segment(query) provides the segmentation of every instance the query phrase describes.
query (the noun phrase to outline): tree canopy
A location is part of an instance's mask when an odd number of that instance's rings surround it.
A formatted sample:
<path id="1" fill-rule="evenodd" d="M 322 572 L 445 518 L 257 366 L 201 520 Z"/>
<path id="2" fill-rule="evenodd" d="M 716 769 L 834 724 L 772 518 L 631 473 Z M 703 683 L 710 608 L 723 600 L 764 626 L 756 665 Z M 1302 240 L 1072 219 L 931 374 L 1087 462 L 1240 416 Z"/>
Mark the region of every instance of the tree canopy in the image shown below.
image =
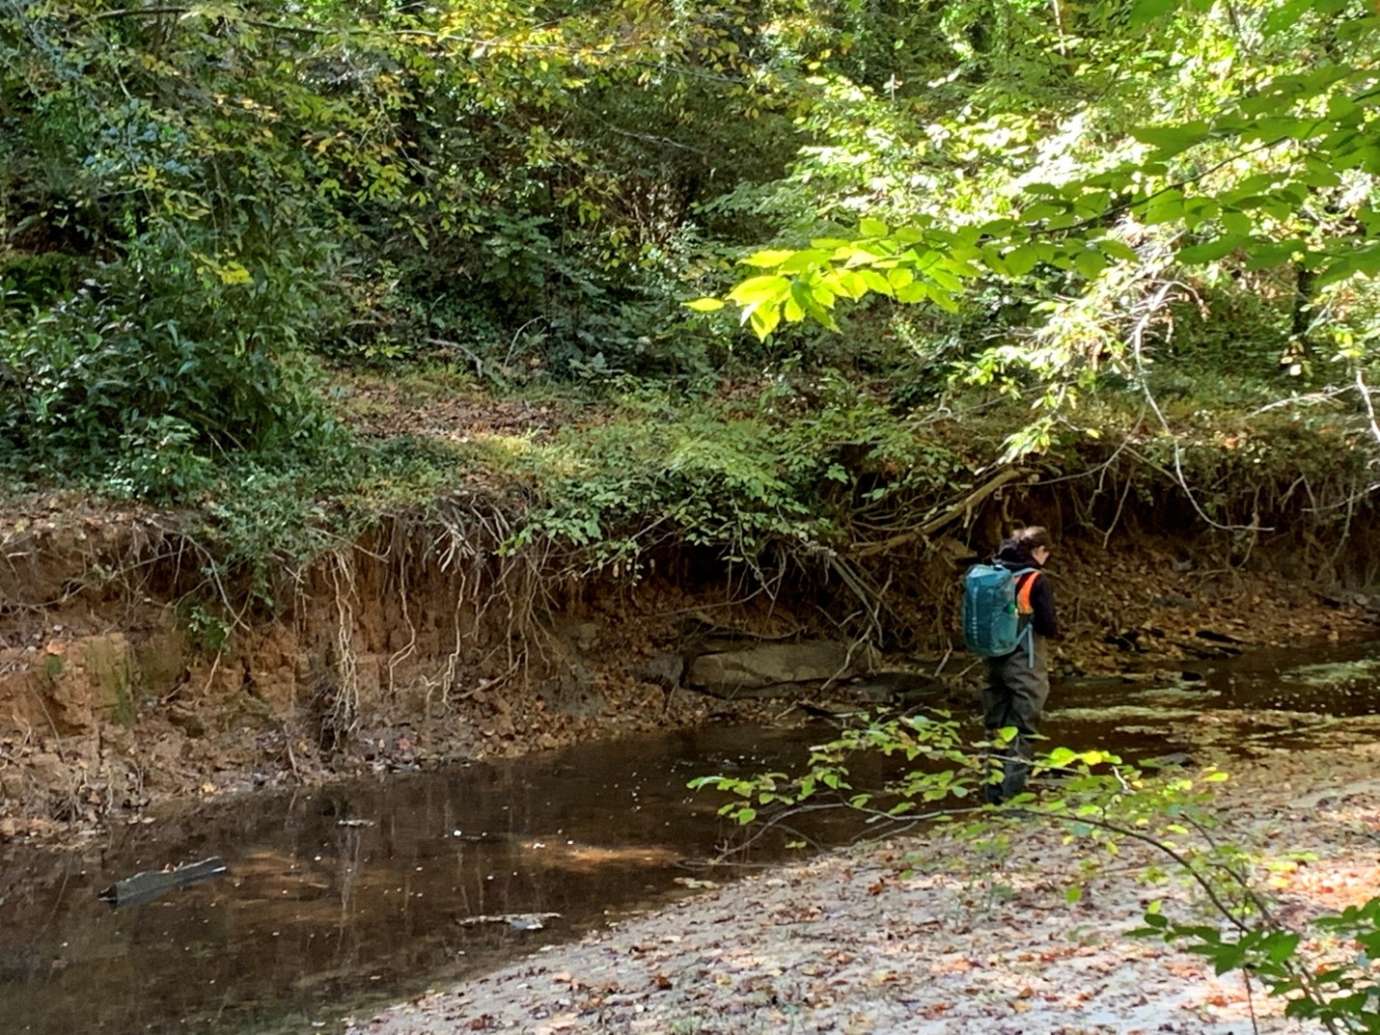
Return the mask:
<path id="1" fill-rule="evenodd" d="M 1152 360 L 1202 385 L 1255 377 L 1254 403 L 1356 384 L 1356 415 L 1368 420 L 1380 252 L 1377 9 L 1366 0 L 947 0 L 931 3 L 787 0 L 556 2 L 152 2 L 3 0 L 0 28 L 0 462 L 25 479 L 96 477 L 136 495 L 191 496 L 219 456 L 305 455 L 340 438 L 325 367 L 403 371 L 441 356 L 497 391 L 635 378 L 677 385 L 813 370 L 886 386 L 895 407 L 924 408 L 961 387 L 1036 395 L 1045 409 L 1011 430 L 1010 455 L 1047 447 L 1071 401 L 1144 386 Z"/>
<path id="2" fill-rule="evenodd" d="M 1380 18 L 1368 6 L 1325 0 L 1245 5 L 1164 2 L 1104 4 L 1073 10 L 1033 32 L 1069 70 L 1071 112 L 1054 122 L 1045 142 L 1025 147 L 1014 177 L 965 199 L 951 191 L 863 215 L 855 235 L 814 238 L 807 248 L 761 250 L 743 261 L 763 273 L 741 282 L 729 295 L 760 336 L 780 323 L 812 319 L 831 327 L 836 299 L 857 299 L 875 292 L 906 302 L 927 301 L 954 311 L 965 283 L 985 277 L 1025 278 L 1045 268 L 1070 281 L 1094 281 L 1111 266 L 1144 261 L 1136 246 L 1162 239 L 1184 267 L 1229 261 L 1249 272 L 1291 264 L 1310 275 L 1314 289 L 1380 271 L 1380 215 L 1374 207 L 1374 177 L 1380 170 L 1376 114 L 1380 101 L 1380 72 L 1371 60 Z M 971 118 L 919 127 L 928 137 L 972 128 Z"/>

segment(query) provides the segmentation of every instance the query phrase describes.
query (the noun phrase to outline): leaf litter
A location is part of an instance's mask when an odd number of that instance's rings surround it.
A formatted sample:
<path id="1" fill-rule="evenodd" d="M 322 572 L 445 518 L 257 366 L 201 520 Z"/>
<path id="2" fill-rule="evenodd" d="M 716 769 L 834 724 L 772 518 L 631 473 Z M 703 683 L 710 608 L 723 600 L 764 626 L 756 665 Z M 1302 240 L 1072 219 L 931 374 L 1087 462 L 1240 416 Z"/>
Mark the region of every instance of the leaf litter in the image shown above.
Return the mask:
<path id="1" fill-rule="evenodd" d="M 436 991 L 367 1019 L 349 1022 L 348 1035 L 435 1035 L 470 1030 L 546 1033 L 749 1033 L 786 1032 L 1067 1035 L 1178 1033 L 1185 1035 L 1246 1035 L 1253 1008 L 1266 1035 L 1304 1032 L 1257 986 L 1251 1002 L 1240 973 L 1216 977 L 1203 959 L 1129 936 L 1151 899 L 1167 899 L 1166 909 L 1186 908 L 1186 893 L 1141 880 L 1147 866 L 1161 860 L 1129 848 L 1070 901 L 1085 848 L 1052 829 L 1034 826 L 1017 835 L 1010 858 L 988 865 L 942 834 L 903 838 L 836 851 L 800 864 L 715 887 L 646 915 L 610 924 L 574 943 L 553 947 L 450 990 Z M 1233 837 L 1315 854 L 1317 859 L 1272 880 L 1283 911 L 1294 922 L 1366 900 L 1380 883 L 1380 783 L 1373 779 L 1380 750 L 1372 731 L 1307 752 L 1278 750 L 1237 764 L 1220 800 Z"/>

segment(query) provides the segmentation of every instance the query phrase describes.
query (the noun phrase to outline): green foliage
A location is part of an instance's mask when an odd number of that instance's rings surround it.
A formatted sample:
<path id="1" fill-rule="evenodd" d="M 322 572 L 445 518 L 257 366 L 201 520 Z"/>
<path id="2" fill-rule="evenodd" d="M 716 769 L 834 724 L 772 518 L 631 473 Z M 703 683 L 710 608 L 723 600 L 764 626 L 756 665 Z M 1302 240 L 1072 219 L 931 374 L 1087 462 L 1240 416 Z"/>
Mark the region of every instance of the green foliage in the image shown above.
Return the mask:
<path id="1" fill-rule="evenodd" d="M 429 339 L 468 341 L 479 331 L 482 351 L 508 350 L 515 330 L 538 319 L 558 349 L 540 364 L 567 373 L 602 352 L 609 366 L 660 362 L 658 331 L 674 310 L 673 289 L 704 249 L 689 224 L 691 211 L 711 187 L 774 174 L 791 152 L 788 102 L 752 80 L 759 65 L 779 57 L 786 72 L 797 58 L 758 21 L 774 4 L 728 3 L 699 15 L 632 0 L 595 12 L 580 4 L 454 2 L 427 9 L 321 3 L 293 12 L 260 3 L 135 7 L 97 0 L 68 4 L 18 0 L 0 11 L 0 228 L 0 278 L 19 307 L 60 303 L 83 278 L 156 241 L 169 262 L 202 265 L 233 283 L 250 284 L 284 266 L 323 306 L 317 317 L 292 321 L 295 340 L 337 353 L 385 360 L 414 353 Z"/>
<path id="2" fill-rule="evenodd" d="M 622 393 L 624 412 L 615 420 L 557 435 L 550 443 L 512 443 L 512 470 L 532 481 L 535 499 L 513 549 L 541 539 L 586 551 L 590 563 L 637 571 L 648 553 L 664 542 L 711 548 L 723 561 L 757 566 L 778 545 L 800 554 L 844 544 L 856 507 L 907 494 L 928 495 L 944 486 L 961 467 L 960 457 L 836 375 L 826 375 L 810 388 L 811 403 L 804 405 L 798 390 L 785 384 L 765 392 L 753 406 L 729 405 L 706 398 L 688 406 L 677 405 L 664 392 Z"/>
<path id="3" fill-rule="evenodd" d="M 261 2 L 134 7 L 108 0 L 16 0 L 0 9 L 0 380 L 0 448 L 5 466 L 34 478 L 107 472 L 131 494 L 194 500 L 207 466 L 238 450 L 253 453 L 322 439 L 300 353 L 386 365 L 444 350 L 473 361 L 477 376 L 501 386 L 539 377 L 606 379 L 622 372 L 695 375 L 725 360 L 734 334 L 698 327 L 678 308 L 686 280 L 715 280 L 737 227 L 699 207 L 718 193 L 777 176 L 797 146 L 793 119 L 803 62 L 832 45 L 834 24 L 806 3 L 736 0 L 696 12 L 633 0 L 595 11 L 582 4 L 450 3 L 428 9 L 319 3 L 289 11 Z M 851 32 L 872 33 L 868 53 L 887 47 L 853 10 Z"/>
<path id="4" fill-rule="evenodd" d="M 206 656 L 216 656 L 229 645 L 234 630 L 233 623 L 200 600 L 188 600 L 184 605 L 182 612 L 179 616 L 181 624 L 186 631 L 194 650 Z"/>
<path id="5" fill-rule="evenodd" d="M 1241 925 L 1228 932 L 1198 923 L 1177 922 L 1163 914 L 1157 902 L 1143 917 L 1145 926 L 1134 933 L 1159 939 L 1210 960 L 1217 975 L 1239 970 L 1262 982 L 1271 994 L 1286 999 L 1285 1016 L 1317 1021 L 1333 1032 L 1380 1033 L 1380 986 L 1372 964 L 1380 950 L 1380 896 L 1358 906 L 1348 907 L 1341 914 L 1325 914 L 1312 921 L 1310 935 L 1326 939 L 1340 951 L 1332 961 L 1318 966 L 1302 956 L 1303 933 L 1283 927 L 1268 914 L 1258 920 L 1258 926 Z"/>
<path id="6" fill-rule="evenodd" d="M 767 806 L 775 809 L 774 819 L 806 804 L 843 807 L 863 813 L 869 824 L 922 814 L 939 823 L 966 814 L 991 810 L 981 802 L 981 787 L 1002 777 L 992 764 L 992 755 L 1002 753 L 1017 735 L 1014 727 L 996 731 L 991 742 L 974 751 L 966 744 L 960 723 L 945 711 L 883 720 L 862 719 L 845 727 L 835 739 L 812 748 L 805 772 L 795 778 L 779 772 L 745 777 L 706 776 L 691 782 L 692 789 L 714 788 L 734 796 L 719 810 L 742 824 L 753 823 Z M 1047 796 L 1038 803 L 1043 814 L 1080 823 L 1090 818 L 1115 819 L 1134 825 L 1163 806 L 1183 807 L 1196 800 L 1192 780 L 1149 781 L 1115 755 L 1099 750 L 1075 751 L 1061 746 L 1036 758 L 1033 773 L 1061 773 L 1060 794 Z M 879 758 L 895 760 L 881 781 L 855 787 L 852 765 Z M 1014 799 L 1020 806 L 1035 807 L 1036 796 L 1028 793 Z"/>
<path id="7" fill-rule="evenodd" d="M 1260 362 L 1259 373 L 1322 374 L 1315 338 L 1321 326 L 1341 345 L 1334 357 L 1351 367 L 1372 361 L 1375 286 L 1362 280 L 1380 270 L 1380 225 L 1375 214 L 1379 80 L 1365 56 L 1373 47 L 1380 20 L 1362 3 L 1262 0 L 1244 5 L 1097 3 L 1073 11 L 1017 6 L 984 22 L 982 3 L 946 5 L 949 54 L 928 51 L 909 83 L 889 80 L 887 93 L 821 76 L 817 85 L 826 97 L 848 97 L 859 119 L 823 118 L 830 102 L 820 99 L 801 120 L 831 143 L 803 148 L 775 210 L 786 246 L 752 252 L 726 298 L 758 338 L 803 321 L 838 331 L 847 303 L 876 298 L 974 315 L 994 293 L 1003 299 L 972 331 L 1003 343 L 968 353 L 968 381 L 1018 391 L 1043 384 L 1042 416 L 1009 438 L 1006 459 L 1049 448 L 1059 416 L 1104 387 L 1102 377 L 1141 366 L 1144 350 L 1178 348 L 1195 335 L 1218 341 L 1212 374 L 1239 371 L 1243 343 Z M 695 311 L 709 314 L 716 299 L 699 299 Z M 1256 311 L 1244 322 L 1233 313 L 1245 303 Z"/>
<path id="8" fill-rule="evenodd" d="M 323 406 L 320 365 L 366 363 L 392 375 L 446 358 L 494 393 L 549 390 L 553 381 L 577 381 L 607 412 L 545 440 L 475 439 L 464 450 L 479 475 L 522 480 L 527 511 L 510 546 L 554 543 L 575 566 L 638 567 L 658 543 L 680 541 L 753 566 L 783 553 L 827 559 L 931 511 L 993 461 L 1038 452 L 1071 467 L 1096 434 L 1118 433 L 1147 465 L 1203 476 L 1205 513 L 1232 513 L 1238 481 L 1358 439 L 1320 408 L 1286 428 L 1252 418 L 1250 434 L 1216 434 L 1214 420 L 1278 400 L 1281 369 L 1300 393 L 1323 385 L 1332 351 L 1357 375 L 1368 372 L 1380 295 L 1363 281 L 1374 231 L 1374 75 L 1359 59 L 1375 25 L 1363 7 L 1257 0 L 1236 4 L 952 0 L 926 5 L 730 0 L 700 5 L 451 0 L 438 6 L 234 3 L 134 6 L 111 0 L 13 0 L 0 7 L 0 478 L 32 485 L 67 482 L 198 510 L 205 537 L 235 559 L 312 556 L 358 523 L 350 504 L 388 482 L 375 447 L 344 435 Z M 461 462 L 452 456 L 406 465 L 395 502 L 416 507 Z M 1122 397 L 1162 390 L 1173 425 L 1151 431 Z M 956 406 L 972 429 L 930 426 Z M 727 293 L 753 335 L 721 311 Z"/>
<path id="9" fill-rule="evenodd" d="M 218 606 L 225 604 L 224 595 L 271 608 L 301 569 L 328 552 L 353 541 L 385 518 L 404 513 L 417 513 L 459 480 L 463 458 L 446 448 L 401 437 L 367 448 L 342 437 L 313 452 L 280 456 L 240 458 L 216 469 L 214 480 L 204 486 L 200 507 L 186 515 L 179 530 L 199 547 L 206 594 Z M 199 620 L 193 610 L 190 621 L 194 629 L 199 623 L 210 641 L 220 636 L 214 620 Z"/>
<path id="10" fill-rule="evenodd" d="M 205 483 L 210 466 L 228 452 L 302 449 L 331 435 L 330 423 L 317 400 L 312 377 L 301 357 L 279 356 L 278 344 L 292 339 L 294 325 L 312 318 L 312 291 L 297 284 L 293 269 L 272 271 L 247 284 L 207 268 L 178 262 L 174 253 L 140 248 L 102 282 L 93 282 L 52 307 L 0 320 L 0 453 L 31 475 L 96 475 L 130 495 L 169 499 L 188 499 Z"/>
<path id="11" fill-rule="evenodd" d="M 1372 963 L 1380 949 L 1380 898 L 1312 921 L 1313 932 L 1332 940 L 1323 965 L 1303 953 L 1304 933 L 1287 926 L 1250 876 L 1263 861 L 1221 833 L 1212 805 L 1212 786 L 1227 780 L 1227 773 L 1211 768 L 1196 776 L 1147 774 L 1107 751 L 1057 747 L 1033 759 L 1034 788 L 999 806 L 980 804 L 981 786 L 1002 779 L 992 757 L 1002 755 L 1016 736 L 1015 728 L 996 731 L 990 742 L 972 747 L 965 742 L 959 724 L 945 712 L 886 719 L 862 718 L 845 727 L 835 739 L 813 748 L 802 773 L 767 772 L 746 777 L 715 775 L 694 778 L 688 787 L 727 795 L 719 814 L 766 831 L 822 809 L 851 812 L 881 832 L 920 820 L 944 825 L 979 851 L 1000 850 L 1012 823 L 1051 822 L 1088 846 L 1085 877 L 1131 842 L 1147 845 L 1167 859 L 1181 878 L 1199 892 L 1200 905 L 1212 921 L 1171 919 L 1156 900 L 1145 914 L 1140 936 L 1160 938 L 1211 960 L 1218 974 L 1242 969 L 1286 1001 L 1286 1015 L 1320 1021 L 1332 1032 L 1373 1033 L 1380 1029 L 1380 989 Z M 1065 899 L 1074 903 L 1082 897 L 1082 883 L 1071 884 Z M 1146 879 L 1163 879 L 1164 871 L 1153 867 Z M 1052 787 L 1040 778 L 1057 774 Z"/>

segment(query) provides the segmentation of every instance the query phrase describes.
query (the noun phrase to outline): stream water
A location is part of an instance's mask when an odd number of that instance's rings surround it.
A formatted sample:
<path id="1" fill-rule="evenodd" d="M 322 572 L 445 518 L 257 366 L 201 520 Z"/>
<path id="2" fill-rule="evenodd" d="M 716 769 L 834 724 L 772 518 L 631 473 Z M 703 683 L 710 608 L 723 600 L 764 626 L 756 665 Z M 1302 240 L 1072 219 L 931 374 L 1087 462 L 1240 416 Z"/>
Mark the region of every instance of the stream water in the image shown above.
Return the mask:
<path id="1" fill-rule="evenodd" d="M 65 854 L 0 849 L 0 1032 L 45 1035 L 331 1031 L 345 1008 L 409 994 L 495 966 L 508 958 L 684 892 L 687 882 L 709 875 L 694 864 L 711 856 L 727 834 L 710 796 L 690 794 L 684 785 L 696 774 L 790 767 L 829 732 L 827 726 L 796 729 L 721 727 L 596 745 L 444 772 L 348 783 L 290 795 L 259 796 L 162 823 L 119 828 L 99 847 Z M 1144 755 L 1192 749 L 1202 741 L 1201 710 L 1279 716 L 1260 733 L 1274 744 L 1305 738 L 1308 722 L 1380 710 L 1380 645 L 1276 653 L 1191 666 L 1182 682 L 1132 683 L 1110 680 L 1057 689 L 1047 731 L 1053 743 L 1133 745 Z M 113 910 L 96 895 L 116 878 L 216 855 L 226 860 L 228 874 L 142 904 Z M 516 913 L 552 914 L 538 931 L 475 918 Z M 766 846 L 754 861 L 770 863 L 783 848 Z"/>

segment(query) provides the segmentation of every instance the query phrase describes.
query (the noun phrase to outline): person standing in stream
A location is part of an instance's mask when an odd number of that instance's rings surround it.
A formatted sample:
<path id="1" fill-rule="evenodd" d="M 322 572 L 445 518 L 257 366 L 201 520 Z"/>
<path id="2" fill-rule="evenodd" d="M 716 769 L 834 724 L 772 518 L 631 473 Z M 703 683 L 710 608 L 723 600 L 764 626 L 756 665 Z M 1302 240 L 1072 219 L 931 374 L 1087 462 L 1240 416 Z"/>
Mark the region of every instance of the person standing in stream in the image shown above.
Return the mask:
<path id="1" fill-rule="evenodd" d="M 1032 526 L 1017 530 L 1002 544 L 992 563 L 1017 574 L 1015 595 L 1021 623 L 1029 623 L 1029 640 L 1007 656 L 987 658 L 987 684 L 982 693 L 984 723 L 989 734 L 1013 726 L 1018 734 L 1006 747 L 1001 783 L 989 783 L 985 789 L 988 802 L 997 803 L 1008 800 L 1023 791 L 1030 771 L 1033 748 L 1030 740 L 1036 733 L 1050 689 L 1048 670 L 1048 641 L 1059 638 L 1053 593 L 1048 576 L 1042 570 L 1051 553 L 1051 539 L 1044 527 Z"/>

